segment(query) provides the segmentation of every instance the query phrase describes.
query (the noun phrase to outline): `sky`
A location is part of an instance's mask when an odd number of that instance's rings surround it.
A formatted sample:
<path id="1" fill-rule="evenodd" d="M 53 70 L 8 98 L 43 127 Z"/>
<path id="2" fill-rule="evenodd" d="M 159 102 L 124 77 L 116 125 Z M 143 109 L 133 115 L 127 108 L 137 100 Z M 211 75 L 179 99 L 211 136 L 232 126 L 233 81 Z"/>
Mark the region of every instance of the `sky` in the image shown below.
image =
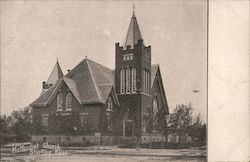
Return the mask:
<path id="1" fill-rule="evenodd" d="M 65 0 L 43 1 L 25 1 L 18 0 L 14 1 L 1 1 L 1 113 L 9 114 L 14 110 L 26 107 L 38 97 L 42 90 L 42 81 L 46 81 L 56 62 L 57 57 L 64 74 L 75 66 L 86 57 L 112 69 L 115 67 L 115 42 L 123 43 L 132 14 L 133 6 L 131 1 L 69 1 Z M 151 0 L 139 1 L 134 0 L 135 12 L 146 47 L 151 44 L 152 63 L 159 63 L 170 112 L 172 112 L 175 106 L 179 104 L 187 104 L 191 103 L 194 109 L 194 115 L 200 113 L 203 120 L 206 122 L 207 118 L 207 11 L 206 0 L 165 0 L 167 1 L 159 0 L 155 1 Z M 193 90 L 200 90 L 199 93 L 193 93 Z"/>

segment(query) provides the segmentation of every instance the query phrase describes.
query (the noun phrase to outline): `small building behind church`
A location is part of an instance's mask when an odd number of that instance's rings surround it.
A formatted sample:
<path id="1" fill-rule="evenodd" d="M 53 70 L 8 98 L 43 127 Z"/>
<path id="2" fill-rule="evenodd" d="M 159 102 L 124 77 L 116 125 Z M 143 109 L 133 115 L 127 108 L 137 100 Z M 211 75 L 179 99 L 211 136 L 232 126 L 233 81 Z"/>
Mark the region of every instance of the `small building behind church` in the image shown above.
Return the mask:
<path id="1" fill-rule="evenodd" d="M 97 143 L 101 134 L 101 143 L 106 144 L 118 144 L 122 137 L 131 138 L 136 137 L 141 139 L 141 142 L 146 142 L 149 136 L 155 138 L 155 140 L 162 140 L 162 133 L 165 128 L 165 117 L 169 112 L 168 106 L 159 64 L 151 64 L 151 46 L 145 46 L 135 14 L 133 13 L 123 45 L 115 43 L 115 69 L 110 69 L 94 61 L 87 58 L 81 61 L 71 70 L 64 74 L 61 69 L 59 62 L 57 61 L 47 81 L 42 83 L 42 91 L 39 97 L 31 104 L 34 128 L 31 139 L 35 142 L 47 142 L 57 144 L 66 144 L 85 145 L 89 143 Z"/>

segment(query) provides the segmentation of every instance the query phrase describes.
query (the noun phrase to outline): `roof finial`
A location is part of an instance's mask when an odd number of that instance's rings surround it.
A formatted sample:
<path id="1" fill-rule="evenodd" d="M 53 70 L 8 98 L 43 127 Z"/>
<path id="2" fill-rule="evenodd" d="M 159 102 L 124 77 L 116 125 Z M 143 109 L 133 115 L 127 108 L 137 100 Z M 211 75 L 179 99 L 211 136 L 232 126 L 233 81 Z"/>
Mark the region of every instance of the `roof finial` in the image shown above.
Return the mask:
<path id="1" fill-rule="evenodd" d="M 133 1 L 133 15 L 131 16 L 135 17 L 135 7 L 134 0 Z"/>
<path id="2" fill-rule="evenodd" d="M 57 58 L 57 64 L 58 62 L 58 56 Z"/>
<path id="3" fill-rule="evenodd" d="M 87 59 L 87 53 L 85 56 L 85 59 Z"/>

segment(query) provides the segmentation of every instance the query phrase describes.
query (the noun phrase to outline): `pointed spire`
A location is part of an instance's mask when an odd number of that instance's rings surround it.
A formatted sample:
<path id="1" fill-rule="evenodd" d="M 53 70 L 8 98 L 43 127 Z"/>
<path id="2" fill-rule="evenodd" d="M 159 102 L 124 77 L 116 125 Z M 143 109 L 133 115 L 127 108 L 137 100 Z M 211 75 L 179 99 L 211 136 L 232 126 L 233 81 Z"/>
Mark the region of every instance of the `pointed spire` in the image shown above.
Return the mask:
<path id="1" fill-rule="evenodd" d="M 136 17 L 134 11 L 135 7 L 133 2 L 133 12 L 130 23 L 125 39 L 123 45 L 123 49 L 126 49 L 129 44 L 132 47 L 130 48 L 134 48 L 134 45 L 138 43 L 138 40 L 143 40 L 140 30 Z"/>
<path id="2" fill-rule="evenodd" d="M 132 17 L 135 17 L 135 5 L 133 0 L 133 12 Z"/>
<path id="3" fill-rule="evenodd" d="M 47 84 L 55 84 L 57 80 L 63 77 L 63 73 L 59 64 L 58 59 L 57 57 L 57 61 L 51 73 L 50 74 L 50 75 L 46 83 Z"/>

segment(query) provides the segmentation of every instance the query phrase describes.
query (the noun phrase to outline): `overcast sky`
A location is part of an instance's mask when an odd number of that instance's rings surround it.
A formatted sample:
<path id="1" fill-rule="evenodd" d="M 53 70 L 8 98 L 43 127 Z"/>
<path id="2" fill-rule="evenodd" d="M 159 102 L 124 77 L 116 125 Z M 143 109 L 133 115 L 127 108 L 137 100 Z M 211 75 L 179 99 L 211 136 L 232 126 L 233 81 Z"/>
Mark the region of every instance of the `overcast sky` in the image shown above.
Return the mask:
<path id="1" fill-rule="evenodd" d="M 103 65 L 113 69 L 115 65 L 115 42 L 123 43 L 132 14 L 132 1 L 66 1 L 56 1 L 1 1 L 1 113 L 9 113 L 14 110 L 27 106 L 38 97 L 42 89 L 42 81 L 46 81 L 56 62 L 57 56 L 64 74 L 71 69 L 84 59 L 86 55 L 90 59 Z M 147 1 L 135 1 L 135 13 L 144 39 L 145 45 L 151 45 L 152 49 L 152 63 L 159 63 L 161 71 L 167 99 L 171 112 L 176 104 L 187 104 L 191 102 L 195 110 L 195 114 L 200 113 L 205 121 L 207 113 L 206 89 L 207 85 L 207 21 L 206 0 L 187 0 Z M 193 89 L 199 89 L 200 93 L 193 93 Z"/>

